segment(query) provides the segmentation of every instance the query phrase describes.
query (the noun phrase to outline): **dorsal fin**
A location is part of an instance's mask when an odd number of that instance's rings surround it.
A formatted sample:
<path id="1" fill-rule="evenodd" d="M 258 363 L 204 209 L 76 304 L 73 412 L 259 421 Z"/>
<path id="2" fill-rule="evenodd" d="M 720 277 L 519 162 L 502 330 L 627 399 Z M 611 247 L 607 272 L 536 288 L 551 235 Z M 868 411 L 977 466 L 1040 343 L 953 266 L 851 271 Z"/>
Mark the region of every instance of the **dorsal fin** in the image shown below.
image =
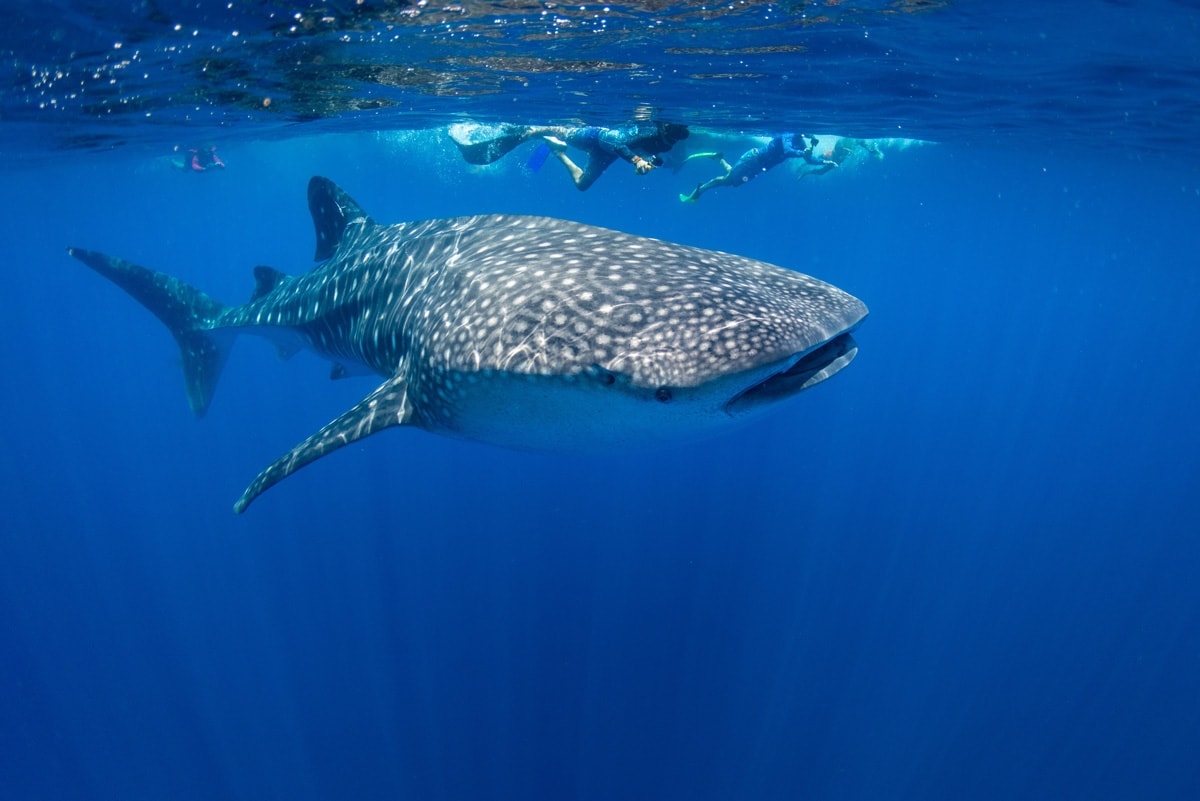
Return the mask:
<path id="1" fill-rule="evenodd" d="M 256 301 L 269 294 L 288 278 L 287 274 L 267 266 L 259 265 L 254 268 L 255 286 L 249 302 Z"/>
<path id="2" fill-rule="evenodd" d="M 330 258 L 341 242 L 344 232 L 350 223 L 360 220 L 373 226 L 374 222 L 366 213 L 349 195 L 327 178 L 315 176 L 310 179 L 308 190 L 308 201 L 315 228 L 316 238 L 315 260 L 320 261 Z"/>

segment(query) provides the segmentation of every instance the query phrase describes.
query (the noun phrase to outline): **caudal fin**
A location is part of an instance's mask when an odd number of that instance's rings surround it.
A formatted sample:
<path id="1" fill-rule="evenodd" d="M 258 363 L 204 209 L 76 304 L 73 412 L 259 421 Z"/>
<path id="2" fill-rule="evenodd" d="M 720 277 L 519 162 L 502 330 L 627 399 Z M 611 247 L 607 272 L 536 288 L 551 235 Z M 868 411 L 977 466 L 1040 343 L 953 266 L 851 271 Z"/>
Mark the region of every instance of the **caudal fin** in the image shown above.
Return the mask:
<path id="1" fill-rule="evenodd" d="M 210 330 L 225 306 L 199 290 L 176 278 L 117 258 L 91 251 L 68 248 L 70 254 L 124 290 L 150 311 L 169 328 L 180 348 L 188 399 L 194 415 L 199 418 L 205 414 L 232 345 L 233 333 L 227 331 L 219 334 Z"/>

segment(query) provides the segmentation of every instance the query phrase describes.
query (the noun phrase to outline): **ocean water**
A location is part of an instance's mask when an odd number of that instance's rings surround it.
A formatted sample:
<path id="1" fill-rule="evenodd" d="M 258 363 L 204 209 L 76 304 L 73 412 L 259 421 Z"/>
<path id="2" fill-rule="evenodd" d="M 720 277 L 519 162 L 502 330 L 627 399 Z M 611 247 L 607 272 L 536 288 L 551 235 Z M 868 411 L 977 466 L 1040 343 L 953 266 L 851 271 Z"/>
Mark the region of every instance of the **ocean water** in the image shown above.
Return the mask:
<path id="1" fill-rule="evenodd" d="M 0 478 L 0 798 L 177 801 L 224 799 L 655 799 L 1192 799 L 1200 797 L 1200 369 L 1200 147 L 1200 10 L 1185 2 L 1007 4 L 906 2 L 644 5 L 143 2 L 105 4 L 16 2 L 1 33 L 0 170 L 5 196 Z M 176 275 L 231 303 L 249 296 L 255 264 L 300 273 L 314 263 L 305 188 L 310 175 L 330 176 L 381 223 L 485 212 L 546 214 L 760 259 L 827 279 L 870 305 L 854 364 L 757 423 L 719 437 L 637 452 L 577 457 L 516 452 L 400 429 L 369 438 L 302 469 L 236 517 L 229 508 L 257 471 L 374 388 L 373 378 L 328 381 L 328 364 L 307 353 L 283 364 L 265 341 L 241 338 L 205 419 L 190 416 L 173 340 L 149 313 L 67 255 L 69 245 L 103 251 Z M 530 170 L 531 143 L 487 168 L 464 163 L 446 133 L 462 120 L 612 124 L 647 115 L 692 125 L 688 147 L 736 154 L 781 130 L 872 139 L 882 152 L 802 180 L 794 162 L 685 206 L 677 197 L 717 170 L 707 159 L 638 176 L 621 162 L 581 194 L 554 160 Z M 227 169 L 196 174 L 174 167 L 180 147 L 215 144 Z"/>

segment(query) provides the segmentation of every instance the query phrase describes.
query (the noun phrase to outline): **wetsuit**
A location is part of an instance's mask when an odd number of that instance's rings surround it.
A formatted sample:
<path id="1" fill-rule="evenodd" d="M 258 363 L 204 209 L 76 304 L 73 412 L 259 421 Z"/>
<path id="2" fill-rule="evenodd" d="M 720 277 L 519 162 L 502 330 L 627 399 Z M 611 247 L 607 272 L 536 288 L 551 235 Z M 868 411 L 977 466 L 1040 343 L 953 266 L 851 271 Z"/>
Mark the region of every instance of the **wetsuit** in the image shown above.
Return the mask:
<path id="1" fill-rule="evenodd" d="M 668 151 L 679 139 L 684 138 L 686 130 L 683 126 L 658 122 L 632 122 L 613 128 L 586 126 L 566 130 L 563 137 L 566 143 L 588 153 L 588 160 L 578 184 L 580 190 L 586 189 L 616 160 L 620 158 L 633 163 L 636 156 L 644 154 L 654 155 Z"/>
<path id="2" fill-rule="evenodd" d="M 792 146 L 790 142 L 791 137 L 775 136 L 766 146 L 746 151 L 731 168 L 730 172 L 722 183 L 731 184 L 743 184 L 790 158 L 802 158 L 810 165 L 822 165 L 826 162 L 812 154 L 811 148 L 800 150 Z"/>

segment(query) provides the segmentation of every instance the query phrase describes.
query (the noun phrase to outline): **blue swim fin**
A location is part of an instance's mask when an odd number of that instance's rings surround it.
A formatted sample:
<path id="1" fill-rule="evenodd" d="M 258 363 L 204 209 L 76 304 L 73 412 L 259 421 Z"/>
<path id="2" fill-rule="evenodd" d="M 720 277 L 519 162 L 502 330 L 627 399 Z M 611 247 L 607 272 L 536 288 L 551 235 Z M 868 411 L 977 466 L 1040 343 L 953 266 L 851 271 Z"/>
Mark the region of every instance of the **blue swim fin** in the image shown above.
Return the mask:
<path id="1" fill-rule="evenodd" d="M 548 144 L 543 143 L 537 147 L 526 163 L 526 169 L 534 173 L 538 172 L 545 162 L 551 151 Z"/>

